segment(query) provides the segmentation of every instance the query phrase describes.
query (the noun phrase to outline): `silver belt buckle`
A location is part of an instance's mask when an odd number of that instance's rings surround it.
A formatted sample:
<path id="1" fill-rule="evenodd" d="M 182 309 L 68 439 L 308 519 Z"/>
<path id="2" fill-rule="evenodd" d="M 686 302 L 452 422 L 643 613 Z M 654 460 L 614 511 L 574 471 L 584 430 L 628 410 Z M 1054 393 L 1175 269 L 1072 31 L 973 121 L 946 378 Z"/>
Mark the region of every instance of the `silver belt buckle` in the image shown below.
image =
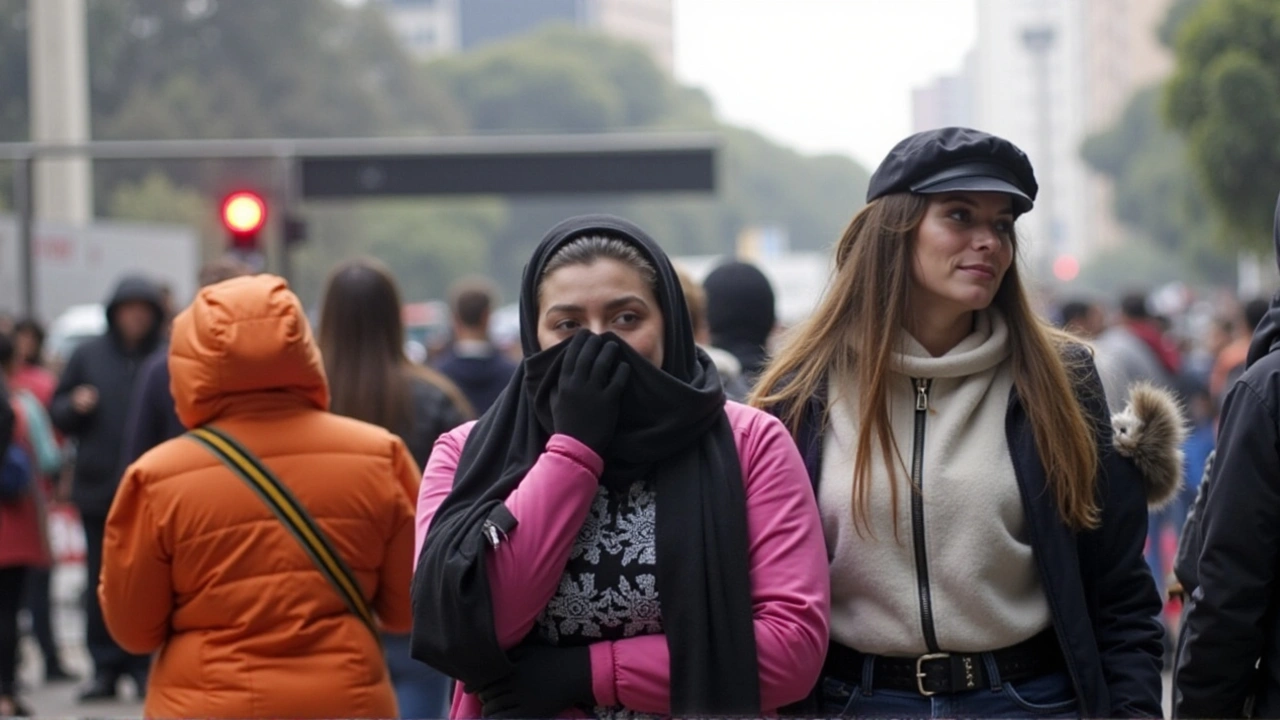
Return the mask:
<path id="1" fill-rule="evenodd" d="M 926 661 L 945 659 L 952 657 L 950 653 L 933 653 L 923 655 L 917 658 L 916 663 L 917 688 L 920 694 L 925 697 L 930 697 L 936 695 L 937 693 L 926 690 L 923 684 L 927 674 L 923 671 L 923 665 Z"/>

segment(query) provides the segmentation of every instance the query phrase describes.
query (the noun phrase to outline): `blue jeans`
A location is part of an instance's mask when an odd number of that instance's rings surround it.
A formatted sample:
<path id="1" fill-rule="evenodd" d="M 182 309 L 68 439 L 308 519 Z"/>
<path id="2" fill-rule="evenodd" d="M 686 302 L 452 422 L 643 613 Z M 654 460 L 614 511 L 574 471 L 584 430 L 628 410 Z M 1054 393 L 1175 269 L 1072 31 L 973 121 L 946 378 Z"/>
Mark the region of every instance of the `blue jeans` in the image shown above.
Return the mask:
<path id="1" fill-rule="evenodd" d="M 1079 705 L 1069 677 L 1064 671 L 1008 683 L 1002 682 L 993 662 L 988 656 L 985 661 L 989 682 L 986 688 L 964 692 L 926 697 L 914 692 L 883 689 L 862 690 L 862 686 L 873 687 L 874 661 L 871 657 L 864 664 L 861 683 L 852 684 L 827 676 L 822 681 L 823 714 L 828 717 L 960 718 L 1080 718 Z"/>
<path id="2" fill-rule="evenodd" d="M 425 664 L 411 657 L 409 636 L 384 634 L 383 639 L 388 669 L 396 695 L 400 718 L 416 720 L 434 720 L 448 717 L 452 680 Z"/>

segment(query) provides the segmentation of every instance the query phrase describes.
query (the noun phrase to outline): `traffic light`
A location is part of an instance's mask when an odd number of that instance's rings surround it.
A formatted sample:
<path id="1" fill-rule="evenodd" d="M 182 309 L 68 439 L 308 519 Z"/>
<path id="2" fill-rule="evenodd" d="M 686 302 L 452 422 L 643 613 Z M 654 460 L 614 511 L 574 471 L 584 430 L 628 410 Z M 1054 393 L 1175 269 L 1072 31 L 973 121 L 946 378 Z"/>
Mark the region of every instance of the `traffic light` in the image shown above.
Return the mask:
<path id="1" fill-rule="evenodd" d="M 221 206 L 221 222 L 230 236 L 232 248 L 243 251 L 260 251 L 259 233 L 265 226 L 267 218 L 267 207 L 263 198 L 254 191 L 238 191 L 227 196 Z"/>

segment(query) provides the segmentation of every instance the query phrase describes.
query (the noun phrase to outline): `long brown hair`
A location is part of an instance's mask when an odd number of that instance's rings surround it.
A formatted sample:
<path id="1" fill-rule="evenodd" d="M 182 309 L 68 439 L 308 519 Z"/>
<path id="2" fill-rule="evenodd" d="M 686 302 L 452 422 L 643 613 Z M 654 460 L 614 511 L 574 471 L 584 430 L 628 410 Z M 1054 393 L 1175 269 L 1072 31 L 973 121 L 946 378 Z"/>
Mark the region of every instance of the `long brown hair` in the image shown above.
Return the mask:
<path id="1" fill-rule="evenodd" d="M 816 311 L 788 335 L 782 348 L 755 387 L 749 402 L 756 407 L 780 409 L 783 421 L 795 436 L 804 416 L 806 402 L 830 383 L 853 383 L 861 402 L 853 481 L 855 526 L 869 529 L 869 500 L 873 437 L 889 468 L 892 503 L 898 504 L 897 461 L 900 456 L 889 422 L 889 376 L 893 354 L 900 346 L 908 312 L 916 233 L 931 202 L 927 196 L 902 192 L 873 200 L 853 218 L 836 248 L 834 276 Z M 1009 324 L 1014 385 L 1031 421 L 1035 443 L 1065 524 L 1074 529 L 1096 528 L 1100 517 L 1095 492 L 1099 452 L 1093 428 L 1076 396 L 1065 345 L 1077 341 L 1047 324 L 1034 313 L 1020 280 L 1015 239 L 1015 258 L 992 302 Z"/>
<path id="2" fill-rule="evenodd" d="M 411 363 L 404 352 L 405 339 L 400 292 L 388 268 L 375 258 L 357 258 L 341 264 L 334 269 L 327 282 L 320 319 L 319 342 L 330 390 L 332 412 L 380 426 L 394 433 L 401 433 L 411 426 L 412 414 L 410 384 L 415 376 L 440 387 L 466 416 L 473 415 L 469 404 L 454 384 L 434 370 Z"/>

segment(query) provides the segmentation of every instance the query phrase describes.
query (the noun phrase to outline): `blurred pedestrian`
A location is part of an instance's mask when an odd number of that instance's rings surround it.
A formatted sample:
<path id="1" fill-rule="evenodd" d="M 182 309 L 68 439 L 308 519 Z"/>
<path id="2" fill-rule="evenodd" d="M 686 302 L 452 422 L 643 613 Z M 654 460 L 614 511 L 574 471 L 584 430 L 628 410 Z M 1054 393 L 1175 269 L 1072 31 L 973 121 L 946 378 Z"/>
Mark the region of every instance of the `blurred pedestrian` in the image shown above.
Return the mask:
<path id="1" fill-rule="evenodd" d="M 16 674 L 18 639 L 17 617 L 24 597 L 25 584 L 33 568 L 47 568 L 51 560 L 46 531 L 44 491 L 38 480 L 41 475 L 58 467 L 61 457 L 45 407 L 27 390 L 13 389 L 8 394 L 8 408 L 14 419 L 11 444 L 20 450 L 24 459 L 21 470 L 26 476 L 20 493 L 0 495 L 0 716 L 30 714 L 17 699 Z M 9 380 L 19 365 L 12 337 L 0 333 L 0 377 Z M 14 472 L 13 458 L 6 456 L 6 473 Z"/>
<path id="2" fill-rule="evenodd" d="M 1175 717 L 1188 718 L 1280 717 L 1280 615 L 1276 592 L 1280 569 L 1280 398 L 1280 299 L 1278 295 L 1255 330 L 1242 376 L 1226 393 L 1211 468 L 1188 531 L 1196 534 L 1184 544 L 1199 549 L 1193 580 L 1196 584 L 1181 636 L 1174 700 Z M 1280 265 L 1280 202 L 1277 203 L 1274 233 L 1276 260 Z"/>
<path id="3" fill-rule="evenodd" d="M 483 414 L 505 389 L 516 369 L 516 364 L 499 352 L 491 339 L 490 326 L 493 309 L 498 302 L 497 289 L 488 278 L 471 277 L 459 280 L 450 291 L 453 342 L 436 364 L 438 370 L 455 383 L 467 397 L 477 415 Z"/>
<path id="4" fill-rule="evenodd" d="M 139 369 L 134 395 L 130 405 L 122 448 L 121 468 L 134 462 L 148 450 L 167 440 L 180 436 L 186 431 L 178 417 L 170 387 L 170 376 L 168 364 L 168 336 L 143 362 Z M 205 265 L 199 271 L 198 280 L 200 287 L 206 287 L 233 278 L 252 274 L 252 267 L 234 258 L 224 258 Z"/>
<path id="5" fill-rule="evenodd" d="M 53 630 L 51 557 L 50 565 L 30 567 L 27 574 L 24 607 L 30 617 L 31 631 L 37 642 L 43 659 L 45 683 L 60 682 L 76 679 L 67 670 Z M 15 324 L 13 335 L 15 357 L 9 382 L 13 389 L 28 391 L 46 410 L 50 407 L 58 378 L 45 367 L 44 358 L 45 331 L 39 323 L 31 318 L 23 318 Z M 58 489 L 62 471 L 60 467 L 55 473 L 40 473 L 37 483 L 47 506 L 59 497 Z M 62 438 L 56 437 L 60 446 L 63 442 Z"/>
<path id="6" fill-rule="evenodd" d="M 744 402 L 749 391 L 743 379 L 741 364 L 733 354 L 711 345 L 711 338 L 706 313 L 706 293 L 700 284 L 684 269 L 676 267 L 675 271 L 683 292 L 689 310 L 695 342 L 712 360 L 720 377 L 728 399 L 738 402 Z"/>
<path id="7" fill-rule="evenodd" d="M 406 357 L 400 295 L 393 277 L 385 265 L 373 259 L 357 259 L 340 264 L 330 275 L 324 294 L 318 340 L 330 389 L 330 411 L 373 424 L 397 434 L 407 445 L 418 469 L 424 466 L 437 437 L 472 418 L 471 409 L 459 390 L 434 370 L 414 364 Z M 439 718 L 448 715 L 449 678 L 410 657 L 408 633 L 383 635 L 387 661 L 402 718 Z"/>
<path id="8" fill-rule="evenodd" d="M 108 329 L 104 335 L 80 344 L 72 354 L 62 374 L 51 405 L 51 416 L 55 427 L 77 442 L 72 499 L 80 515 L 85 534 L 88 585 L 85 593 L 86 641 L 94 666 L 93 682 L 80 695 L 82 702 L 115 698 L 119 678 L 129 676 L 141 693 L 145 691 L 150 658 L 122 651 L 107 631 L 95 590 L 100 571 L 106 519 L 122 475 L 121 449 L 140 364 L 160 344 L 164 311 L 158 289 L 148 279 L 132 276 L 120 280 L 106 306 Z"/>
<path id="9" fill-rule="evenodd" d="M 726 350 L 733 354 L 741 364 L 744 382 L 750 387 L 762 371 L 766 360 L 768 343 L 777 323 L 774 292 L 770 281 L 754 264 L 738 261 L 730 261 L 716 267 L 702 280 L 706 295 L 708 324 L 712 346 Z"/>

